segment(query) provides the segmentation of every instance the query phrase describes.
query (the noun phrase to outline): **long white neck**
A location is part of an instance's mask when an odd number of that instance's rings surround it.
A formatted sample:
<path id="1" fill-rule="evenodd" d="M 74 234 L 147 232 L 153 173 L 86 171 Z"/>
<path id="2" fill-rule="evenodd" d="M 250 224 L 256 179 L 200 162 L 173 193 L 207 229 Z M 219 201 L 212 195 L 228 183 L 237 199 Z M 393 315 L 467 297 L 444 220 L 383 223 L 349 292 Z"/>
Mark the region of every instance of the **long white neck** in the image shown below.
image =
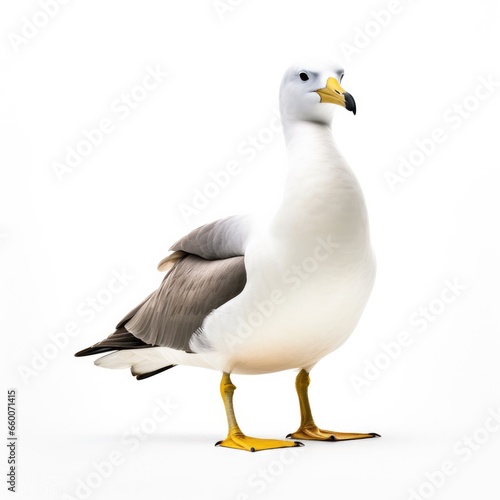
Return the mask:
<path id="1" fill-rule="evenodd" d="M 288 174 L 283 199 L 275 218 L 273 226 L 275 234 L 281 238 L 309 241 L 330 235 L 347 251 L 352 252 L 354 248 L 369 247 L 369 232 L 366 208 L 363 195 L 356 178 L 347 163 L 338 150 L 333 139 L 330 127 L 325 124 L 303 121 L 294 121 L 284 119 L 283 126 L 288 154 Z"/>
<path id="2" fill-rule="evenodd" d="M 283 117 L 283 130 L 289 159 L 298 158 L 301 154 L 312 160 L 313 155 L 316 159 L 321 159 L 324 157 L 329 157 L 337 151 L 333 139 L 330 126 L 323 123 L 287 119 Z"/>

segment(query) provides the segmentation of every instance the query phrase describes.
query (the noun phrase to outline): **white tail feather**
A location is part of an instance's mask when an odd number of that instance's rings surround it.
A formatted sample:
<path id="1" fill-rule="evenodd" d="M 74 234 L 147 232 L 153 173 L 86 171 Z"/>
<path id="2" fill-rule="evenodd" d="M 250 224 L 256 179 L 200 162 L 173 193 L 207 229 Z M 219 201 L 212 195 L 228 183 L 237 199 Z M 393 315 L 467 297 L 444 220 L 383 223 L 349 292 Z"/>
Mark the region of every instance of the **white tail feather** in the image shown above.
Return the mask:
<path id="1" fill-rule="evenodd" d="M 134 375 L 139 375 L 151 372 L 173 364 L 180 364 L 210 368 L 212 367 L 206 362 L 205 357 L 197 354 L 193 354 L 164 347 L 152 347 L 148 348 L 123 350 L 106 355 L 97 359 L 94 363 L 98 366 L 106 368 L 116 369 L 131 368 Z"/>

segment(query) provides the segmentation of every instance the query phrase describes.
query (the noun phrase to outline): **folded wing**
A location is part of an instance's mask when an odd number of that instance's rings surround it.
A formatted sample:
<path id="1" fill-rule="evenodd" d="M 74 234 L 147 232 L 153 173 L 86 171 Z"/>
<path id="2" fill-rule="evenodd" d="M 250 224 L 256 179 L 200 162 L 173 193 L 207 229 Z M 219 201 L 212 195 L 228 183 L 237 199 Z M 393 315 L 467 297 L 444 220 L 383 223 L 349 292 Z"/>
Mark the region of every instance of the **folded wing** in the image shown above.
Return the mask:
<path id="1" fill-rule="evenodd" d="M 162 346 L 190 352 L 189 345 L 192 335 L 200 329 L 207 315 L 239 294 L 244 289 L 246 282 L 246 271 L 243 257 L 250 226 L 248 217 L 235 217 L 220 220 L 196 229 L 175 243 L 171 248 L 174 252 L 160 263 L 160 269 L 169 271 L 164 278 L 160 287 L 120 321 L 115 332 L 106 339 L 75 354 L 81 356 L 117 350 Z"/>

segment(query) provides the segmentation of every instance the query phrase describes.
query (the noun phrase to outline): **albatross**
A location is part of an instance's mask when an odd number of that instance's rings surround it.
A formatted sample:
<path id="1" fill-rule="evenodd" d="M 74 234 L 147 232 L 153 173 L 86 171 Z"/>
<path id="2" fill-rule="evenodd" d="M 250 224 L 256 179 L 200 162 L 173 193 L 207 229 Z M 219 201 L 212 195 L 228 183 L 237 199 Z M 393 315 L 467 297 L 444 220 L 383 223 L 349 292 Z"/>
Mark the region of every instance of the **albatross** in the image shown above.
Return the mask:
<path id="1" fill-rule="evenodd" d="M 166 273 L 159 288 L 122 319 L 109 337 L 79 352 L 75 356 L 109 353 L 95 361 L 96 366 L 110 368 L 130 368 L 136 379 L 144 379 L 181 364 L 219 370 L 222 374 L 220 389 L 228 421 L 228 436 L 216 444 L 225 447 L 253 451 L 304 445 L 300 440 L 339 441 L 379 437 L 376 433 L 337 432 L 319 428 L 314 421 L 308 397 L 309 373 L 319 360 L 342 345 L 354 330 L 371 292 L 375 275 L 375 262 L 370 241 L 368 217 L 364 197 L 355 175 L 339 151 L 332 136 L 331 123 L 337 105 L 356 114 L 355 99 L 341 87 L 344 70 L 337 64 L 296 64 L 285 72 L 280 89 L 280 111 L 287 151 L 288 174 L 279 206 L 265 217 L 233 216 L 194 229 L 170 248 L 171 253 L 159 263 L 159 270 Z M 236 388 L 231 379 L 231 374 L 263 374 L 292 369 L 298 371 L 295 383 L 300 409 L 300 426 L 283 440 L 251 437 L 243 433 L 237 422 L 233 405 L 233 394 Z"/>

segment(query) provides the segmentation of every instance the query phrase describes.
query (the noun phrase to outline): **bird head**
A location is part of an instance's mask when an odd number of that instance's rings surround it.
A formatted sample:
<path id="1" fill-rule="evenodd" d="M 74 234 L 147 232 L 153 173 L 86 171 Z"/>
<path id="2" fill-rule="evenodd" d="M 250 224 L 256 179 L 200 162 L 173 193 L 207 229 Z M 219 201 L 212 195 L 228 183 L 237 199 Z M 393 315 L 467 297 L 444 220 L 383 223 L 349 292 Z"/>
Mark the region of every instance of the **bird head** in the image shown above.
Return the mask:
<path id="1" fill-rule="evenodd" d="M 356 114 L 356 105 L 353 97 L 341 87 L 341 82 L 345 71 L 340 65 L 328 64 L 304 65 L 298 64 L 292 66 L 285 72 L 280 89 L 280 109 L 282 118 L 286 120 L 299 120 L 323 123 L 330 123 L 333 116 L 335 105 L 339 105 Z"/>

